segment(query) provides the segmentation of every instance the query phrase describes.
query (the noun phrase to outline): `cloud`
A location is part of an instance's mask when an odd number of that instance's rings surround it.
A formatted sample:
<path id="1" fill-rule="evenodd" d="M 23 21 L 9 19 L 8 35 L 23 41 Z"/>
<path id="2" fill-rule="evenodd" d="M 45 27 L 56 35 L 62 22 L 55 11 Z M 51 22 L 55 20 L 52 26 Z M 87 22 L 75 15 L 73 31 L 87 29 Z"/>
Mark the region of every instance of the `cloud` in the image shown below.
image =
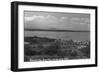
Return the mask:
<path id="1" fill-rule="evenodd" d="M 45 17 L 43 16 L 39 16 L 35 15 L 30 17 L 25 17 L 25 21 L 32 21 L 36 19 L 45 19 Z"/>
<path id="2" fill-rule="evenodd" d="M 90 23 L 90 18 L 81 18 L 81 20 L 87 23 Z"/>
<path id="3" fill-rule="evenodd" d="M 59 24 L 61 23 L 60 19 L 61 21 L 61 19 L 51 15 L 41 16 L 43 15 L 34 15 L 30 17 L 25 17 L 25 28 L 55 28 L 59 25 L 59 26 L 63 27 L 60 25 Z"/>
<path id="4" fill-rule="evenodd" d="M 67 20 L 68 18 L 66 17 L 62 17 L 58 18 L 54 16 L 50 15 L 43 16 L 41 15 L 34 15 L 30 17 L 25 17 L 25 21 L 33 21 L 37 19 L 42 20 L 44 19 L 47 20 L 49 19 L 54 21 L 55 19 L 56 21 L 63 20 Z"/>
<path id="5" fill-rule="evenodd" d="M 76 17 L 74 17 L 70 20 L 74 21 L 83 22 L 90 23 L 90 18 L 84 18 L 80 17 L 82 18 Z"/>
<path id="6" fill-rule="evenodd" d="M 61 17 L 61 20 L 65 20 L 69 18 L 66 17 Z"/>
<path id="7" fill-rule="evenodd" d="M 85 25 L 85 23 L 78 23 L 81 25 Z"/>
<path id="8" fill-rule="evenodd" d="M 58 29 L 65 29 L 70 27 L 67 27 L 66 23 L 67 25 L 67 20 L 68 18 L 67 17 L 63 17 L 62 15 L 62 17 L 58 17 L 51 15 L 34 15 L 30 17 L 25 17 L 25 28 L 36 28 L 40 29 L 38 28 L 45 29 L 53 29 L 51 28 L 55 29 L 53 28 Z"/>
<path id="9" fill-rule="evenodd" d="M 61 30 L 59 29 L 63 30 L 61 29 L 66 30 L 88 30 L 89 26 L 90 22 L 89 24 L 90 20 L 89 18 L 75 17 L 70 18 L 66 16 L 61 16 L 59 17 L 51 15 L 34 15 L 32 16 L 28 17 L 30 16 L 25 17 L 25 28 L 32 29 L 57 29 Z"/>
<path id="10" fill-rule="evenodd" d="M 74 17 L 70 19 L 73 21 L 77 21 L 81 20 L 81 19 L 77 17 Z"/>

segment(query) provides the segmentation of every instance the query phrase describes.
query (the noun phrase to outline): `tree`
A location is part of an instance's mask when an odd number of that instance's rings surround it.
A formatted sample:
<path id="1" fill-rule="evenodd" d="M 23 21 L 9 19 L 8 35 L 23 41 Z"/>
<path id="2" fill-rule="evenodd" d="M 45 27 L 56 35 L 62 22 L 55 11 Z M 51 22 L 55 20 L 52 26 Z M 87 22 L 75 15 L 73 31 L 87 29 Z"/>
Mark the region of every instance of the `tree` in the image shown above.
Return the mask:
<path id="1" fill-rule="evenodd" d="M 58 52 L 59 48 L 60 49 L 59 45 L 55 44 L 51 44 L 50 46 L 46 47 L 46 49 L 44 51 L 45 54 L 53 56 L 51 55 L 54 55 L 58 54 Z"/>

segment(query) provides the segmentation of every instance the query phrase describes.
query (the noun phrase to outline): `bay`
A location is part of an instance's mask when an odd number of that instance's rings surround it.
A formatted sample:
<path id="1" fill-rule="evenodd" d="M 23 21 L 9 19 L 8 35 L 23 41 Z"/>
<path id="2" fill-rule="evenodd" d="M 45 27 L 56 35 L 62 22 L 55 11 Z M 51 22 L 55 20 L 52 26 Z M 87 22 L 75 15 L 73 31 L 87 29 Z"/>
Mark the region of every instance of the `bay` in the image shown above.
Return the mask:
<path id="1" fill-rule="evenodd" d="M 24 31 L 24 37 L 35 37 L 33 36 L 41 37 L 45 37 L 49 38 L 58 39 L 71 40 L 90 40 L 90 32 L 60 32 L 46 31 Z"/>

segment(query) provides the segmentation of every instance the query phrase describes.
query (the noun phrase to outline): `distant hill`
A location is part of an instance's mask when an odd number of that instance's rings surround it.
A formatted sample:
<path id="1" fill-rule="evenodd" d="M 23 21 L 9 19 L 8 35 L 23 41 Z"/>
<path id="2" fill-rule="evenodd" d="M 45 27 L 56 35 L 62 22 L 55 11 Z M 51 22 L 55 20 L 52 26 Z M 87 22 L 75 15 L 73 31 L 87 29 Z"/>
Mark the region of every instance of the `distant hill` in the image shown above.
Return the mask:
<path id="1" fill-rule="evenodd" d="M 23 29 L 26 31 L 48 31 L 61 32 L 91 32 L 88 30 L 60 30 L 54 29 L 56 30 L 51 29 L 53 30 L 49 29 Z"/>

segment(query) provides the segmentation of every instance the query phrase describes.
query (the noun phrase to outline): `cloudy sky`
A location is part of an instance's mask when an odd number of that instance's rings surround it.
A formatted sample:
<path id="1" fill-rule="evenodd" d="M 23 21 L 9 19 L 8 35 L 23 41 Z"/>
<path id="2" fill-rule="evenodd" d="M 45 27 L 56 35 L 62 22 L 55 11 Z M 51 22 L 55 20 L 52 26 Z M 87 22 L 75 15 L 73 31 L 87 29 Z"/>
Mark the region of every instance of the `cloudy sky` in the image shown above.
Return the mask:
<path id="1" fill-rule="evenodd" d="M 25 29 L 46 29 L 53 30 L 51 29 L 56 30 L 89 30 L 90 26 L 90 14 L 86 14 L 74 13 L 66 13 L 52 12 L 43 12 L 29 11 L 24 11 L 24 17 Z"/>

